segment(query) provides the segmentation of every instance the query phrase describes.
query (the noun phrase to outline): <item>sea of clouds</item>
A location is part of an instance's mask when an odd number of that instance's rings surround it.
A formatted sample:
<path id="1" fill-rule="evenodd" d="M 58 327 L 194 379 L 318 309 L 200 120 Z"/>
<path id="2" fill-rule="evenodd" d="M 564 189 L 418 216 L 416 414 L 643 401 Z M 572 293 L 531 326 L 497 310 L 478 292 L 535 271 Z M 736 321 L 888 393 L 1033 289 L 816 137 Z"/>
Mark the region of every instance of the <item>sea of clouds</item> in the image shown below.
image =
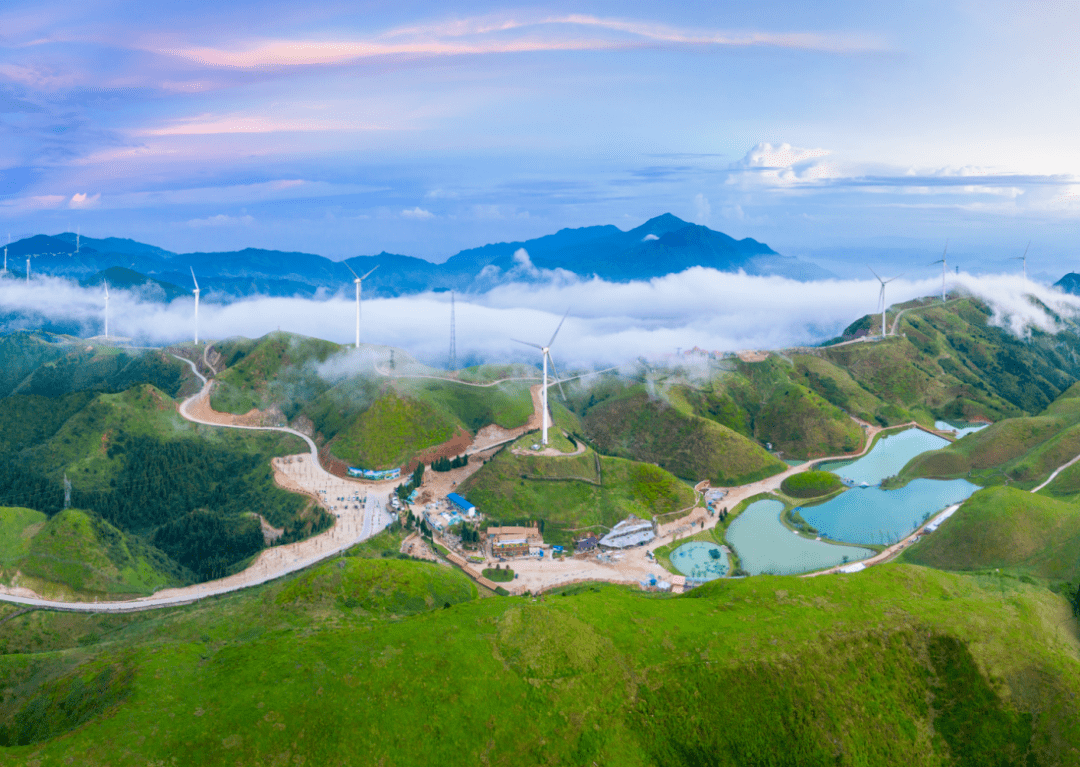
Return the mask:
<path id="1" fill-rule="evenodd" d="M 531 361 L 540 354 L 512 340 L 546 344 L 566 311 L 570 312 L 551 351 L 562 368 L 616 365 L 640 358 L 657 359 L 694 347 L 710 351 L 781 348 L 815 344 L 839 334 L 850 323 L 877 308 L 879 285 L 876 280 L 834 280 L 806 283 L 778 277 L 760 277 L 696 268 L 648 281 L 613 283 L 598 279 L 553 280 L 545 284 L 509 283 L 478 294 L 456 295 L 456 335 L 459 361 Z M 235 336 L 258 337 L 277 329 L 347 344 L 354 340 L 354 302 L 350 291 L 326 299 L 255 297 L 228 303 L 215 301 L 212 288 L 204 291 L 199 320 L 201 340 Z M 0 330 L 40 327 L 48 322 L 89 337 L 103 333 L 104 297 L 102 288 L 85 288 L 60 278 L 40 277 L 28 282 L 9 278 L 0 281 Z M 427 293 L 408 297 L 364 300 L 361 334 L 363 342 L 399 347 L 428 364 L 446 365 L 450 333 L 450 295 Z M 948 287 L 984 298 L 995 311 L 992 321 L 1023 337 L 1033 327 L 1053 332 L 1059 324 L 1039 303 L 1068 320 L 1080 312 L 1080 298 L 1014 275 L 960 275 L 949 275 Z M 187 297 L 162 304 L 136 289 L 110 291 L 110 334 L 148 345 L 168 344 L 194 337 L 193 300 Z M 895 280 L 886 287 L 888 304 L 940 293 L 941 279 Z"/>

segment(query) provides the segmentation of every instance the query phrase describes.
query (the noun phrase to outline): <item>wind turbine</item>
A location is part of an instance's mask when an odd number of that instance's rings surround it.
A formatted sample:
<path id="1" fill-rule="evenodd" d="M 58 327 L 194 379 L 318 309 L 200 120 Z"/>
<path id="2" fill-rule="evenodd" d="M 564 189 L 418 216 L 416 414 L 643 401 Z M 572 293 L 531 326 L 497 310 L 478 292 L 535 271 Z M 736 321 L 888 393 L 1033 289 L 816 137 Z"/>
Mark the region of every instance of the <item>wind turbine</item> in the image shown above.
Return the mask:
<path id="1" fill-rule="evenodd" d="M 26 262 L 26 281 L 28 285 L 30 281 L 31 267 L 31 258 L 28 254 Z"/>
<path id="2" fill-rule="evenodd" d="M 105 300 L 104 323 L 104 334 L 106 341 L 109 336 L 108 324 L 109 318 L 109 294 L 107 280 L 104 281 L 105 294 L 104 298 Z"/>
<path id="3" fill-rule="evenodd" d="M 199 342 L 198 310 L 200 290 L 192 267 L 189 266 L 195 286 L 193 292 L 195 300 L 195 307 L 194 322 L 195 326 L 194 341 L 197 346 Z"/>
<path id="4" fill-rule="evenodd" d="M 554 363 L 550 355 L 550 348 L 569 312 L 568 309 L 552 336 L 549 343 L 545 346 L 516 339 L 512 340 L 541 350 L 543 365 L 543 381 L 541 394 L 543 415 L 542 420 L 542 444 L 546 447 L 548 443 L 549 414 L 548 405 L 548 365 L 550 364 L 560 390 L 565 397 Z"/>
<path id="5" fill-rule="evenodd" d="M 934 262 L 930 265 L 941 263 L 943 268 L 942 275 L 942 301 L 945 302 L 946 298 L 946 291 L 945 286 L 947 266 L 946 262 L 947 246 L 948 242 L 947 240 L 942 259 Z"/>
<path id="6" fill-rule="evenodd" d="M 868 267 L 881 284 L 879 296 L 879 301 L 881 305 L 882 319 L 882 338 L 887 337 L 886 312 L 887 305 L 885 299 L 885 285 L 903 275 L 899 275 L 884 281 L 873 269 Z"/>
<path id="7" fill-rule="evenodd" d="M 1026 255 L 1030 246 L 1030 240 L 1025 249 L 1023 256 L 1019 257 L 1013 257 L 1009 260 L 1023 260 L 1023 269 L 1024 279 L 1027 280 Z"/>
<path id="8" fill-rule="evenodd" d="M 361 302 L 362 280 L 367 278 L 371 273 L 377 269 L 379 265 L 370 270 L 362 277 L 358 276 L 356 272 L 349 266 L 347 262 L 343 262 L 354 276 L 354 280 L 356 292 L 355 322 L 356 348 L 360 349 L 360 331 L 361 309 Z"/>

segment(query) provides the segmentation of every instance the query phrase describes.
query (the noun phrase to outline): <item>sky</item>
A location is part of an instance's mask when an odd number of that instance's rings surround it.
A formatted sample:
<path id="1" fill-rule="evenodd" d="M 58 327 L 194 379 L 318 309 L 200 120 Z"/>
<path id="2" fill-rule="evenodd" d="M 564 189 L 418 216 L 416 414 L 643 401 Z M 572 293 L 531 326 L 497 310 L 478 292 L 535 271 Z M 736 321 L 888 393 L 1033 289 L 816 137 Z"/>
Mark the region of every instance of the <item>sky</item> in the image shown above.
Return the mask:
<path id="1" fill-rule="evenodd" d="M 1032 278 L 1051 283 L 1071 269 L 1080 210 L 1080 80 L 1073 34 L 1080 25 L 1080 5 L 1074 2 L 927 1 L 872 4 L 857 2 L 546 2 L 533 4 L 336 1 L 135 3 L 116 0 L 6 0 L 0 7 L 0 237 L 78 230 L 94 237 L 129 237 L 176 251 L 226 250 L 250 246 L 318 253 L 335 258 L 389 251 L 440 261 L 466 247 L 538 236 L 564 228 L 611 223 L 626 229 L 665 212 L 817 262 L 845 277 L 869 264 L 929 279 L 946 242 L 955 263 L 971 273 L 1015 271 L 1026 247 Z"/>

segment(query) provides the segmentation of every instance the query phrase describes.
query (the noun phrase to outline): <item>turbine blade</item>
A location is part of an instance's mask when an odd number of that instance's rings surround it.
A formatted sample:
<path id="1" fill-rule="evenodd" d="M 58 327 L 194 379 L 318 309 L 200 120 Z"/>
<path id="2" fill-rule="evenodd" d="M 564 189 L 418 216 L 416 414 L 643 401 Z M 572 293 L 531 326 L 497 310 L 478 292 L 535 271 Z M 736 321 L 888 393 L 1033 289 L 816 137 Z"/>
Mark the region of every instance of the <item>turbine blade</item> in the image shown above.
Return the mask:
<path id="1" fill-rule="evenodd" d="M 1026 261 L 1026 255 L 1029 249 L 1030 245 L 1030 239 L 1025 249 L 1024 254 L 1022 258 Z"/>
<path id="2" fill-rule="evenodd" d="M 553 359 L 549 352 L 547 355 L 549 363 L 554 374 L 556 382 L 558 386 L 563 399 L 566 400 L 565 393 L 561 384 L 561 380 L 557 372 Z"/>
<path id="3" fill-rule="evenodd" d="M 893 281 L 903 276 L 904 276 L 905 272 L 901 274 L 887 280 L 883 280 L 883 284 Z"/>
<path id="4" fill-rule="evenodd" d="M 360 278 L 361 280 L 365 279 L 378 268 L 379 268 L 379 265 L 376 265 L 376 266 L 367 272 L 364 276 Z"/>
<path id="5" fill-rule="evenodd" d="M 109 296 L 109 293 L 107 280 L 104 281 L 105 294 L 106 300 Z"/>
<path id="6" fill-rule="evenodd" d="M 569 313 L 569 309 L 568 308 L 556 329 L 551 338 L 547 346 L 550 347 L 553 343 L 565 320 Z"/>
<path id="7" fill-rule="evenodd" d="M 948 244 L 948 240 L 947 238 L 943 254 L 943 260 L 942 258 L 943 262 L 945 258 L 946 257 Z"/>
<path id="8" fill-rule="evenodd" d="M 543 350 L 543 347 L 537 344 L 516 339 L 510 339 L 513 341 L 532 347 Z"/>
<path id="9" fill-rule="evenodd" d="M 355 271 L 351 268 L 347 262 L 348 261 L 344 261 L 342 262 L 351 273 L 358 279 L 359 279 L 359 277 Z"/>
<path id="10" fill-rule="evenodd" d="M 189 266 L 195 287 L 196 290 L 200 289 L 192 267 Z"/>
<path id="11" fill-rule="evenodd" d="M 868 265 L 868 268 L 880 282 L 881 280 L 880 276 L 870 267 Z"/>

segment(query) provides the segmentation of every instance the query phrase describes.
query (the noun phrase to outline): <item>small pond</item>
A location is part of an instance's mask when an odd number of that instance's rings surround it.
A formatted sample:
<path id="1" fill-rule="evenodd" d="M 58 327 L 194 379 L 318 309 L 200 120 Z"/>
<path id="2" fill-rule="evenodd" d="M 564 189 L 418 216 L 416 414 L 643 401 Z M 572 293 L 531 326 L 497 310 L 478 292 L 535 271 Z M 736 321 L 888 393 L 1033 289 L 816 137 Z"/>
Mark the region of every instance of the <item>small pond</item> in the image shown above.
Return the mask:
<path id="1" fill-rule="evenodd" d="M 832 472 L 845 479 L 849 479 L 857 485 L 865 483 L 872 486 L 877 485 L 885 478 L 897 475 L 910 460 L 921 453 L 942 448 L 951 443 L 943 438 L 916 428 L 911 428 L 902 432 L 881 438 L 867 455 L 851 461 L 842 461 L 825 463 L 818 466 L 820 470 Z"/>
<path id="2" fill-rule="evenodd" d="M 963 479 L 945 480 L 916 479 L 900 489 L 884 490 L 878 487 L 852 488 L 822 504 L 798 509 L 802 517 L 823 535 L 835 540 L 856 543 L 889 545 L 902 539 L 918 527 L 928 516 L 952 504 L 965 500 L 979 488 Z"/>
<path id="3" fill-rule="evenodd" d="M 729 567 L 727 555 L 718 544 L 708 542 L 696 541 L 684 544 L 673 551 L 670 556 L 671 564 L 684 575 L 695 580 L 706 581 L 715 579 L 727 574 Z"/>
<path id="4" fill-rule="evenodd" d="M 780 522 L 780 513 L 784 507 L 781 502 L 773 500 L 760 500 L 750 505 L 732 523 L 728 529 L 725 538 L 739 556 L 741 567 L 752 575 L 765 573 L 780 574 L 796 574 L 825 568 L 870 557 L 875 552 L 867 549 L 812 540 L 795 534 Z M 851 490 L 842 495 L 860 491 Z"/>
<path id="5" fill-rule="evenodd" d="M 935 422 L 935 428 L 942 431 L 954 431 L 958 439 L 987 427 L 990 424 L 984 423 L 976 423 L 956 421 L 957 422 L 951 422 L 939 420 Z"/>

